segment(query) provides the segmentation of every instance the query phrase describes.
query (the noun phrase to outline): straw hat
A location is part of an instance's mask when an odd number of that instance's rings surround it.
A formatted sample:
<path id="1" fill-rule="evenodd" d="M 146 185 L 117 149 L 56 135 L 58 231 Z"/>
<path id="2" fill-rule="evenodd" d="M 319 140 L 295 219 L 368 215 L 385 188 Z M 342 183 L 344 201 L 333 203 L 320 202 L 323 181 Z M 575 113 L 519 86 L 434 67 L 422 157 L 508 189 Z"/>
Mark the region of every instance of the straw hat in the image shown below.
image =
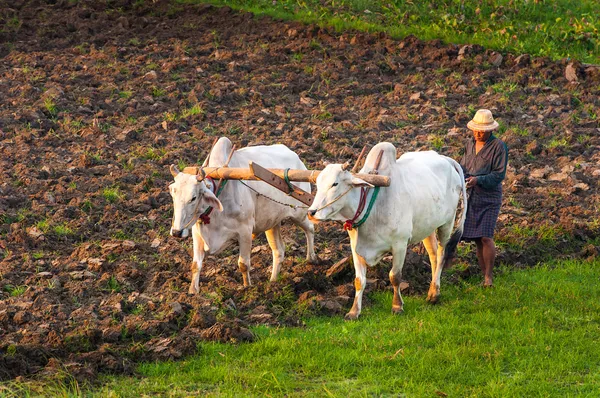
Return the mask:
<path id="1" fill-rule="evenodd" d="M 473 119 L 468 122 L 467 126 L 470 130 L 477 131 L 491 131 L 496 129 L 500 126 L 494 119 L 490 110 L 486 109 L 479 109 L 476 113 Z"/>

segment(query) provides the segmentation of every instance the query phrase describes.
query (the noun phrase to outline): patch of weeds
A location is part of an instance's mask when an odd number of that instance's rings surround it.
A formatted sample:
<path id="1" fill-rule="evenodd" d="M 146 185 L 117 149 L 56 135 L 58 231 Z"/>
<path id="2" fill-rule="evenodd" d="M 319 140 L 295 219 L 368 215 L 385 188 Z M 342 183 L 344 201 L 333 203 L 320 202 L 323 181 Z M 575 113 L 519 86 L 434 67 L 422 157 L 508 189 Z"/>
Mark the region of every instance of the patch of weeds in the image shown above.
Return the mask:
<path id="1" fill-rule="evenodd" d="M 132 91 L 128 90 L 124 91 L 120 91 L 118 95 L 119 95 L 119 98 L 128 99 L 132 97 L 133 93 Z"/>
<path id="2" fill-rule="evenodd" d="M 304 56 L 304 54 L 300 52 L 296 53 L 294 53 L 291 58 L 295 61 L 297 62 L 301 62 L 303 60 Z"/>
<path id="3" fill-rule="evenodd" d="M 305 66 L 304 69 L 304 73 L 307 75 L 312 76 L 314 73 L 314 67 L 310 66 Z"/>
<path id="4" fill-rule="evenodd" d="M 67 350 L 71 352 L 88 352 L 93 349 L 93 345 L 90 340 L 89 337 L 82 333 L 77 333 L 75 334 L 67 335 L 64 340 L 64 343 Z"/>
<path id="5" fill-rule="evenodd" d="M 203 131 L 206 135 L 211 136 L 216 136 L 214 135 L 220 134 L 219 133 L 218 129 L 214 127 L 209 124 L 207 124 L 203 129 Z"/>
<path id="6" fill-rule="evenodd" d="M 569 145 L 567 139 L 565 138 L 554 138 L 548 142 L 546 146 L 550 149 L 562 147 L 566 147 Z"/>
<path id="7" fill-rule="evenodd" d="M 148 147 L 145 152 L 141 154 L 141 158 L 147 160 L 151 160 L 156 161 L 162 159 L 166 154 L 166 149 L 162 148 L 160 148 Z"/>
<path id="8" fill-rule="evenodd" d="M 96 152 L 94 153 L 87 151 L 84 152 L 85 155 L 90 157 L 94 165 L 95 164 L 101 164 L 102 162 L 101 152 Z"/>
<path id="9" fill-rule="evenodd" d="M 238 135 L 241 131 L 241 127 L 240 127 L 236 125 L 229 127 L 228 130 L 229 134 L 234 135 Z"/>
<path id="10" fill-rule="evenodd" d="M 104 122 L 102 123 L 100 123 L 99 126 L 100 130 L 104 133 L 108 133 L 111 128 L 113 127 L 110 123 Z"/>
<path id="11" fill-rule="evenodd" d="M 320 42 L 316 39 L 312 39 L 309 45 L 311 49 L 316 50 L 323 50 L 323 47 Z"/>
<path id="12" fill-rule="evenodd" d="M 26 291 L 27 287 L 27 286 L 24 285 L 16 286 L 8 284 L 4 286 L 4 291 L 5 291 L 12 297 L 16 297 L 20 296 Z"/>
<path id="13" fill-rule="evenodd" d="M 131 314 L 135 315 L 139 315 L 144 313 L 145 309 L 145 305 L 143 304 L 138 304 L 131 312 Z"/>
<path id="14" fill-rule="evenodd" d="M 46 233 L 48 232 L 50 228 L 50 224 L 48 220 L 49 219 L 45 219 L 38 221 L 36 224 L 37 229 L 38 229 L 44 233 Z"/>
<path id="15" fill-rule="evenodd" d="M 166 95 L 166 91 L 160 87 L 154 86 L 152 88 L 152 93 L 151 93 L 154 98 L 157 98 L 162 97 Z"/>
<path id="16" fill-rule="evenodd" d="M 182 160 L 178 160 L 177 165 L 178 168 L 181 172 L 186 166 L 187 168 L 186 162 Z"/>
<path id="17" fill-rule="evenodd" d="M 205 112 L 199 104 L 196 104 L 190 108 L 186 109 L 181 113 L 181 117 L 185 119 L 191 116 L 195 116 L 200 114 L 204 114 Z"/>
<path id="18" fill-rule="evenodd" d="M 148 71 L 157 70 L 159 67 L 158 63 L 152 62 L 145 66 L 145 70 Z"/>
<path id="19" fill-rule="evenodd" d="M 522 137 L 527 137 L 531 134 L 530 133 L 526 128 L 523 128 L 519 126 L 515 126 L 512 130 L 514 131 L 514 133 Z"/>
<path id="20" fill-rule="evenodd" d="M 165 112 L 164 117 L 163 115 L 163 120 L 169 122 L 173 122 L 177 121 L 178 117 L 177 113 L 173 112 Z"/>
<path id="21" fill-rule="evenodd" d="M 44 253 L 42 251 L 38 251 L 33 253 L 32 252 L 32 257 L 34 260 L 38 260 L 43 258 L 44 257 Z"/>
<path id="22" fill-rule="evenodd" d="M 117 293 L 121 292 L 122 288 L 121 284 L 120 284 L 114 276 L 111 276 L 109 280 L 107 282 L 105 290 L 110 292 L 113 293 Z"/>
<path id="23" fill-rule="evenodd" d="M 115 203 L 124 198 L 124 194 L 120 192 L 119 188 L 117 187 L 109 187 L 104 189 L 102 194 L 106 201 L 110 203 Z"/>
<path id="24" fill-rule="evenodd" d="M 519 86 L 515 83 L 504 80 L 498 83 L 492 85 L 491 87 L 495 94 L 496 93 L 507 94 L 511 94 L 516 91 L 517 87 Z"/>
<path id="25" fill-rule="evenodd" d="M 93 208 L 92 202 L 91 201 L 86 199 L 82 202 L 80 208 L 81 206 L 82 211 L 86 212 L 86 213 L 90 212 Z"/>
<path id="26" fill-rule="evenodd" d="M 56 235 L 61 236 L 67 236 L 72 235 L 75 233 L 74 232 L 66 223 L 62 223 L 53 227 L 53 231 Z"/>
<path id="27" fill-rule="evenodd" d="M 126 240 L 130 239 L 129 235 L 125 232 L 124 231 L 119 229 L 112 235 L 113 238 L 119 240 Z"/>
<path id="28" fill-rule="evenodd" d="M 11 344 L 7 347 L 7 351 L 6 353 L 8 357 L 13 357 L 16 355 L 17 351 L 17 347 L 15 344 Z"/>
<path id="29" fill-rule="evenodd" d="M 499 120 L 501 121 L 498 121 L 499 126 L 497 130 L 496 131 L 496 135 L 500 135 L 504 134 L 507 130 L 507 127 L 503 120 Z"/>
<path id="30" fill-rule="evenodd" d="M 510 206 L 517 208 L 521 208 L 522 206 L 516 199 L 514 196 L 510 196 L 508 199 L 508 202 Z"/>
<path id="31" fill-rule="evenodd" d="M 128 41 L 128 44 L 133 46 L 137 46 L 141 44 L 141 42 L 136 36 Z"/>
<path id="32" fill-rule="evenodd" d="M 110 253 L 106 256 L 106 260 L 110 263 L 111 263 L 115 262 L 118 258 L 118 254 L 114 253 Z"/>
<path id="33" fill-rule="evenodd" d="M 319 114 L 318 112 L 315 116 L 316 119 L 321 120 L 327 120 L 332 118 L 332 114 L 325 108 L 327 107 L 322 106 L 320 109 Z"/>
<path id="34" fill-rule="evenodd" d="M 556 244 L 558 237 L 563 231 L 562 227 L 560 225 L 556 225 L 548 223 L 544 223 L 538 228 L 537 232 L 537 236 L 541 243 L 546 245 L 551 244 Z"/>
<path id="35" fill-rule="evenodd" d="M 583 145 L 589 141 L 591 137 L 589 135 L 583 134 L 577 136 L 577 142 Z"/>
<path id="36" fill-rule="evenodd" d="M 44 107 L 51 117 L 55 117 L 58 113 L 58 110 L 56 104 L 53 99 L 54 98 L 48 97 L 44 99 Z"/>
<path id="37" fill-rule="evenodd" d="M 436 151 L 442 151 L 440 150 L 444 147 L 445 143 L 444 137 L 439 135 L 435 135 L 431 140 L 431 143 L 433 147 Z"/>

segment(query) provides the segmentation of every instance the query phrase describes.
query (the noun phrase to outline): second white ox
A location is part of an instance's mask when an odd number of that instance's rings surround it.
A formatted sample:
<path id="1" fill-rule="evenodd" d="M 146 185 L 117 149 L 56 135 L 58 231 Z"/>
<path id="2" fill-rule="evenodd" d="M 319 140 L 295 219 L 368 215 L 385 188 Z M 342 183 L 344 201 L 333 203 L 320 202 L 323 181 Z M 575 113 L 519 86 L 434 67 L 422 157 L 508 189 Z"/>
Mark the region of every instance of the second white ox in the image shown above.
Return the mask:
<path id="1" fill-rule="evenodd" d="M 218 199 L 215 193 L 216 183 L 208 179 L 197 181 L 196 176 L 179 172 L 172 164 L 171 169 L 175 182 L 170 185 L 170 192 L 173 198 L 174 212 L 171 235 L 177 237 L 187 237 L 191 228 L 193 239 L 193 249 L 192 278 L 189 293 L 199 292 L 199 278 L 205 254 L 217 254 L 226 248 L 229 243 L 236 241 L 239 246 L 238 267 L 242 274 L 245 287 L 250 285 L 250 259 L 253 235 L 265 232 L 273 254 L 273 265 L 271 281 L 276 280 L 284 257 L 285 245 L 281 237 L 280 230 L 282 221 L 289 219 L 305 231 L 307 243 L 307 261 L 316 262 L 317 258 L 314 252 L 314 226 L 307 219 L 306 210 L 297 206 L 302 204 L 264 182 L 228 180 Z M 235 151 L 230 160 L 229 167 L 247 167 L 251 160 L 267 168 L 289 168 L 307 170 L 298 156 L 284 145 L 246 147 Z M 210 153 L 209 167 L 219 167 L 224 165 L 232 149 L 232 142 L 227 138 L 221 137 Z M 200 215 L 205 213 L 209 207 L 213 207 L 209 222 L 198 222 Z M 294 183 L 301 188 L 310 192 L 310 183 Z"/>
<path id="2" fill-rule="evenodd" d="M 466 215 L 466 190 L 462 169 L 458 163 L 433 151 L 404 153 L 396 162 L 396 149 L 392 144 L 383 142 L 376 145 L 370 152 L 361 173 L 368 173 L 373 170 L 379 152 L 383 151 L 378 174 L 389 176 L 391 181 L 390 187 L 381 187 L 368 217 L 360 227 L 348 229 L 356 275 L 354 304 L 345 319 L 356 319 L 361 311 L 362 297 L 366 282 L 366 267 L 376 265 L 386 253 L 391 252 L 393 256 L 393 264 L 389 275 L 394 291 L 393 295 L 392 312 L 397 313 L 403 312 L 403 302 L 399 288 L 402 270 L 408 245 L 422 240 L 431 260 L 432 278 L 427 299 L 431 303 L 437 302 L 440 292 L 440 278 L 442 269 L 452 256 L 461 237 Z M 371 185 L 347 172 L 347 165 L 330 164 L 318 175 L 316 197 L 308 212 L 311 221 L 338 220 L 350 223 L 366 216 L 374 189 L 365 197 L 363 214 L 357 214 L 360 200 L 360 189 L 353 189 Z M 464 199 L 463 211 L 456 231 L 452 231 L 454 225 L 461 192 Z"/>

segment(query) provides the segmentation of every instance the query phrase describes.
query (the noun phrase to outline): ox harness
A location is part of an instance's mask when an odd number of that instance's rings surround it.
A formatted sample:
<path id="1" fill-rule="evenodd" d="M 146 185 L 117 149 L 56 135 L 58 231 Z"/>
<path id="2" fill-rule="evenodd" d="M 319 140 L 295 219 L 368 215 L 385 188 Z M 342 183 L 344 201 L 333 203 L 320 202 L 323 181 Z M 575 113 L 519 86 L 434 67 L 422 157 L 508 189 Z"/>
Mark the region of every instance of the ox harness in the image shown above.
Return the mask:
<path id="1" fill-rule="evenodd" d="M 216 197 L 218 198 L 222 192 L 228 180 L 219 180 L 219 184 L 215 184 L 214 180 L 210 177 L 205 177 L 210 181 L 216 192 L 213 191 Z M 210 215 L 213 211 L 213 207 L 209 206 L 199 217 L 199 222 L 207 225 L 210 224 Z"/>
<path id="2" fill-rule="evenodd" d="M 345 221 L 343 225 L 343 229 L 347 231 L 357 228 L 363 224 L 368 218 L 379 192 L 380 187 L 375 187 L 372 194 L 366 211 L 362 218 L 357 222 L 356 221 L 364 210 L 366 204 L 369 188 L 362 187 L 360 195 L 359 205 L 353 218 Z"/>

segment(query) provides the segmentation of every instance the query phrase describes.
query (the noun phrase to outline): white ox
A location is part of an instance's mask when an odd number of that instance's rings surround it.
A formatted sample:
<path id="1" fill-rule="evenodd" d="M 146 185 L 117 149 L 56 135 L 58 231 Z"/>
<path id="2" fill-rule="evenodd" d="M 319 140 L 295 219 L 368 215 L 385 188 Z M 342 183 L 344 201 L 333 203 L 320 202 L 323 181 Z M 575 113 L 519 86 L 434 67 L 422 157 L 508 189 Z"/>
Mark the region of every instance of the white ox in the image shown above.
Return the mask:
<path id="1" fill-rule="evenodd" d="M 384 150 L 378 174 L 391 177 L 390 187 L 381 187 L 369 216 L 361 226 L 349 230 L 354 265 L 356 274 L 354 304 L 345 319 L 356 319 L 361 311 L 362 297 L 366 282 L 366 266 L 375 266 L 388 251 L 393 254 L 393 264 L 389 276 L 394 290 L 392 308 L 392 313 L 400 313 L 404 309 L 399 287 L 402 269 L 408 245 L 422 240 L 431 261 L 432 276 L 427 301 L 436 303 L 440 293 L 440 278 L 443 267 L 451 258 L 461 237 L 466 215 L 466 203 L 464 205 L 458 228 L 452 233 L 461 192 L 466 202 L 466 189 L 462 169 L 458 163 L 433 151 L 404 153 L 396 162 L 396 149 L 392 144 L 383 142 L 376 145 L 370 152 L 361 173 L 368 173 L 373 170 L 378 153 Z M 347 165 L 330 164 L 318 175 L 316 197 L 308 212 L 311 221 L 360 219 L 365 215 L 367 207 L 359 217 L 355 217 L 359 205 L 360 189 L 353 189 L 371 185 L 347 172 Z M 367 206 L 374 192 L 371 188 L 366 201 Z"/>
<path id="2" fill-rule="evenodd" d="M 218 199 L 214 193 L 216 182 L 206 179 L 199 183 L 194 175 L 179 172 L 173 164 L 170 169 L 176 181 L 169 186 L 174 206 L 173 220 L 170 234 L 176 237 L 187 237 L 191 228 L 193 239 L 193 247 L 192 278 L 189 293 L 199 292 L 199 278 L 205 254 L 217 254 L 226 248 L 230 242 L 237 242 L 239 246 L 238 267 L 242 274 L 245 287 L 250 285 L 250 259 L 253 235 L 265 232 L 273 257 L 271 281 L 276 280 L 284 257 L 285 246 L 280 233 L 281 222 L 288 219 L 305 231 L 307 245 L 307 261 L 316 262 L 317 258 L 314 252 L 314 227 L 307 217 L 305 208 L 295 207 L 301 204 L 282 192 L 263 182 L 228 180 Z M 284 145 L 246 147 L 235 151 L 229 162 L 229 167 L 248 167 L 249 162 L 253 161 L 267 168 L 289 168 L 307 170 L 298 156 Z M 211 151 L 208 167 L 219 167 L 224 165 L 232 149 L 232 142 L 227 138 L 221 137 Z M 215 208 L 210 215 L 210 224 L 198 222 L 200 214 L 204 213 L 209 206 Z M 299 187 L 310 192 L 310 183 L 294 183 Z M 283 205 L 276 202 L 286 203 L 292 206 Z"/>

